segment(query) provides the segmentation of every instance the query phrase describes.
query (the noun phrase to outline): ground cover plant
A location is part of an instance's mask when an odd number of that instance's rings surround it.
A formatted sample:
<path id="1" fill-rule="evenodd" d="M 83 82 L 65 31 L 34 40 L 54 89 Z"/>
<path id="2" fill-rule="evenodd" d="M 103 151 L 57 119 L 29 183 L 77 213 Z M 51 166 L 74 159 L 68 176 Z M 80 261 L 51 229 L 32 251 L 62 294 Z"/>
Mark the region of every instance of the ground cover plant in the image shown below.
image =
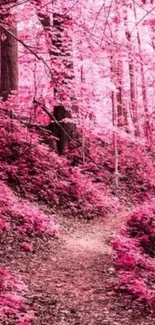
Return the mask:
<path id="1" fill-rule="evenodd" d="M 148 203 L 146 203 L 141 207 L 139 207 L 129 214 L 126 224 L 116 239 L 114 240 L 113 245 L 116 252 L 116 264 L 118 271 L 120 279 L 120 284 L 119 289 L 127 293 L 131 299 L 136 300 L 143 304 L 146 307 L 150 307 L 153 311 L 155 307 L 155 282 L 154 273 L 155 267 L 154 252 L 155 254 L 154 248 L 155 234 L 154 232 L 155 204 L 154 200 Z"/>

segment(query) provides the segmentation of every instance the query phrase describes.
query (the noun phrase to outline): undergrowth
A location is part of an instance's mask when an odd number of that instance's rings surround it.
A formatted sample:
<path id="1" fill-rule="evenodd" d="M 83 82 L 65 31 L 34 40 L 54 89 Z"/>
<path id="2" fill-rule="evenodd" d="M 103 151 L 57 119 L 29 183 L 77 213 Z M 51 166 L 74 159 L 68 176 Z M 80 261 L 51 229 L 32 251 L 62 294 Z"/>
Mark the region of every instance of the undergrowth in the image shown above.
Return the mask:
<path id="1" fill-rule="evenodd" d="M 27 303 L 26 295 L 28 294 L 28 289 L 26 285 L 25 285 L 19 275 L 12 274 L 8 268 L 5 268 L 1 266 L 0 269 L 0 321 L 4 321 L 1 323 L 4 324 L 6 320 L 6 324 L 26 325 L 30 325 L 30 321 L 35 318 L 35 314 L 33 310 L 32 311 Z"/>
<path id="2" fill-rule="evenodd" d="M 71 161 L 67 158 L 58 156 L 49 146 L 42 142 L 41 138 L 32 130 L 30 133 L 18 120 L 12 120 L 4 114 L 1 113 L 1 117 L 0 122 L 2 131 L 0 135 L 1 146 L 0 149 L 0 175 L 3 180 L 21 196 L 31 201 L 41 202 L 46 204 L 51 207 L 56 206 L 69 209 L 72 215 L 76 214 L 85 216 L 104 215 L 108 210 L 117 209 L 118 207 L 118 202 L 116 198 L 112 198 L 110 188 L 106 185 L 100 182 L 99 185 L 95 180 L 97 175 L 86 172 L 85 167 L 81 164 L 78 166 L 72 166 Z"/>
<path id="3" fill-rule="evenodd" d="M 0 320 L 5 320 L 6 319 L 9 323 L 14 325 L 19 320 L 21 325 L 30 324 L 28 321 L 34 318 L 34 313 L 29 306 L 26 298 L 28 295 L 28 289 L 19 276 L 12 273 L 10 269 L 5 267 L 5 258 L 4 254 L 9 251 L 11 255 L 12 250 L 16 249 L 24 251 L 27 254 L 33 251 L 33 239 L 45 235 L 54 237 L 59 235 L 58 227 L 53 223 L 52 216 L 44 213 L 36 203 L 32 203 L 17 196 L 13 192 L 5 183 L 1 181 L 0 186 L 0 238 L 1 248 L 0 261 L 2 264 L 0 267 Z M 16 245 L 15 247 L 13 241 L 9 241 L 10 236 L 15 241 Z M 2 242 L 4 237 L 4 243 Z"/>
<path id="4" fill-rule="evenodd" d="M 148 307 L 155 312 L 155 201 L 150 201 L 149 203 L 145 203 L 142 207 L 139 207 L 132 212 L 129 216 L 126 224 L 117 237 L 113 242 L 113 246 L 116 254 L 115 259 L 117 269 L 120 280 L 119 290 L 128 294 L 130 298 L 139 302 Z"/>

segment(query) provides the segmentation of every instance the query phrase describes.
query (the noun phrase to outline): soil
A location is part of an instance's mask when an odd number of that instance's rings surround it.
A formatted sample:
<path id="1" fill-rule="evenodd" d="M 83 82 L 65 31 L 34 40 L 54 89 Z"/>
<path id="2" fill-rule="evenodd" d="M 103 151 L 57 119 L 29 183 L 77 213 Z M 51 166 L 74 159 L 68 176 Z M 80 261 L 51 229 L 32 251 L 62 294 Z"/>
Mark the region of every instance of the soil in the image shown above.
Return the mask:
<path id="1" fill-rule="evenodd" d="M 58 216 L 56 222 L 60 224 L 60 237 L 56 239 L 49 239 L 48 237 L 43 239 L 38 239 L 34 246 L 34 251 L 31 253 L 27 253 L 16 250 L 16 259 L 11 257 L 7 258 L 5 264 L 11 265 L 12 271 L 21 275 L 28 286 L 30 291 L 28 298 L 29 303 L 35 311 L 36 318 L 33 322 L 34 325 L 137 325 L 155 325 L 155 319 L 153 315 L 144 309 L 144 306 L 136 306 L 135 303 L 128 301 L 123 294 L 118 295 L 115 291 L 118 281 L 113 260 L 113 252 L 110 243 L 112 237 L 114 237 L 122 223 L 125 214 L 103 218 L 91 220 L 75 219 L 68 217 Z"/>

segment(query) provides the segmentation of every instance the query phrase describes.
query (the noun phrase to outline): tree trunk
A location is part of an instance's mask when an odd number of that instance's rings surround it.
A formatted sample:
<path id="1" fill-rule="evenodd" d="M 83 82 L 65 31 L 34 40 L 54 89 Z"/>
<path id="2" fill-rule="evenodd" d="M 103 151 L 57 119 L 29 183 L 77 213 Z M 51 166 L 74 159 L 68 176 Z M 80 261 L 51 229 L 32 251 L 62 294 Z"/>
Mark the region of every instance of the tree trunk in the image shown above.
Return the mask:
<path id="1" fill-rule="evenodd" d="M 122 128 L 126 131 L 129 132 L 128 122 L 128 118 L 127 109 L 124 102 L 123 93 L 123 59 L 124 58 L 120 59 L 120 53 L 117 52 L 119 51 L 115 51 L 111 57 L 111 62 L 112 66 L 111 69 L 113 80 L 117 89 L 116 97 L 115 102 L 116 100 L 117 116 L 117 126 Z M 121 17 L 119 5 L 117 0 L 115 0 L 115 6 L 114 11 L 115 9 L 117 17 L 120 19 L 121 22 L 122 17 Z M 116 39 L 119 39 L 119 30 L 117 24 L 115 26 L 114 34 L 113 36 L 111 31 L 111 36 L 113 39 L 115 34 Z"/>
<path id="2" fill-rule="evenodd" d="M 11 95 L 12 91 L 17 91 L 18 89 L 18 48 L 17 41 L 10 34 L 3 30 L 2 26 L 0 29 L 0 83 L 0 96 L 4 101 L 7 100 L 9 95 Z M 10 31 L 13 35 L 17 36 L 17 30 L 16 26 L 10 26 L 12 27 L 8 27 L 8 31 Z M 4 15 L 3 18 L 1 16 L 1 20 L 5 19 Z"/>
<path id="3" fill-rule="evenodd" d="M 116 83 L 117 89 L 117 115 L 118 125 L 119 127 L 123 127 L 127 132 L 129 132 L 128 123 L 127 109 L 126 109 L 123 98 L 123 88 L 122 71 L 123 65 L 121 61 L 118 58 L 117 65 L 116 73 L 117 79 Z"/>
<path id="4" fill-rule="evenodd" d="M 149 140 L 151 129 L 150 131 L 150 127 L 148 117 L 148 112 L 149 114 L 148 107 L 147 89 L 146 87 L 145 76 L 143 64 L 143 60 L 141 55 L 142 51 L 141 44 L 140 34 L 139 31 L 138 26 L 136 26 L 137 34 L 138 50 L 139 50 L 140 58 L 140 64 L 141 78 L 142 92 L 143 106 L 145 114 L 144 132 L 147 139 L 148 140 Z M 137 20 L 136 7 L 134 2 L 134 10 L 135 22 L 137 25 Z"/>
<path id="5" fill-rule="evenodd" d="M 131 110 L 131 116 L 134 128 L 134 132 L 135 136 L 140 136 L 140 130 L 138 120 L 137 100 L 136 90 L 135 79 L 135 72 L 134 61 L 132 53 L 132 48 L 131 35 L 129 31 L 128 24 L 128 15 L 125 5 L 124 7 L 124 18 L 125 32 L 128 43 L 128 65 L 129 69 L 130 87 L 130 103 L 131 107 L 130 112 Z"/>
<path id="6" fill-rule="evenodd" d="M 67 100 L 73 100 L 72 95 L 73 95 L 72 82 L 74 79 L 74 71 L 72 53 L 72 41 L 70 37 L 68 36 L 66 32 L 68 27 L 66 29 L 64 26 L 65 22 L 69 21 L 70 19 L 69 18 L 57 13 L 53 13 L 53 33 L 54 35 L 52 45 L 53 43 L 53 48 L 52 55 L 54 63 L 57 63 L 54 65 L 53 63 L 53 69 L 55 78 L 57 75 L 57 82 L 55 86 L 55 91 L 56 99 L 61 102 L 64 100 L 63 96 L 67 96 Z M 59 74 L 55 68 L 58 62 L 61 66 L 61 72 L 60 70 Z"/>
<path id="7" fill-rule="evenodd" d="M 53 25 L 49 15 L 41 12 L 37 10 L 38 17 L 47 35 L 48 49 L 49 55 L 51 59 L 51 76 L 53 85 L 55 104 L 53 112 L 54 118 L 60 123 L 51 122 L 48 127 L 52 130 L 54 136 L 58 137 L 57 144 L 57 149 L 59 154 L 62 154 L 69 139 L 73 134 L 75 126 L 72 122 L 65 122 L 64 119 L 67 118 L 71 119 L 72 111 L 73 110 L 75 111 L 77 107 L 73 89 L 74 70 L 73 66 L 72 49 L 72 41 L 68 34 L 68 27 L 69 26 L 65 27 L 65 23 L 69 21 L 69 17 L 63 15 L 55 12 L 53 14 Z M 67 138 L 63 130 L 63 128 L 70 135 Z"/>
<path id="8" fill-rule="evenodd" d="M 119 163 L 118 146 L 118 137 L 115 129 L 113 132 L 113 140 L 114 158 L 114 177 L 116 190 L 118 188 L 119 184 Z M 113 91 L 111 92 L 112 108 L 112 123 L 114 128 L 116 128 L 118 125 L 118 108 L 117 97 Z M 113 81 L 113 77 L 116 71 L 115 70 L 115 62 L 113 65 L 113 60 L 111 56 L 111 76 Z"/>

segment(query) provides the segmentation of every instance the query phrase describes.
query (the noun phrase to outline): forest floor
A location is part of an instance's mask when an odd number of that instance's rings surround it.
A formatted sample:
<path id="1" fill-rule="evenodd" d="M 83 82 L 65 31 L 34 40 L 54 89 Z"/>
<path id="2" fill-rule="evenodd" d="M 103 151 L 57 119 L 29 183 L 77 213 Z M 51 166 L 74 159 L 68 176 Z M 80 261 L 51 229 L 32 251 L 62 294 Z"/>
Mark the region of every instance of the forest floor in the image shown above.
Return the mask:
<path id="1" fill-rule="evenodd" d="M 36 325 L 134 325 L 155 325 L 155 317 L 137 306 L 126 301 L 123 295 L 119 296 L 115 294 L 114 288 L 118 281 L 112 259 L 112 249 L 110 245 L 110 241 L 121 225 L 124 215 L 120 214 L 117 216 L 111 216 L 111 218 L 89 220 L 75 219 L 73 223 L 73 218 L 59 216 L 56 221 L 60 226 L 60 237 L 56 239 L 38 239 L 33 252 L 27 253 L 15 250 L 15 257 L 9 253 L 6 254 L 5 265 L 11 266 L 12 271 L 20 274 L 28 285 L 30 292 L 28 297 L 29 303 L 36 312 L 36 318 L 33 323 Z"/>

